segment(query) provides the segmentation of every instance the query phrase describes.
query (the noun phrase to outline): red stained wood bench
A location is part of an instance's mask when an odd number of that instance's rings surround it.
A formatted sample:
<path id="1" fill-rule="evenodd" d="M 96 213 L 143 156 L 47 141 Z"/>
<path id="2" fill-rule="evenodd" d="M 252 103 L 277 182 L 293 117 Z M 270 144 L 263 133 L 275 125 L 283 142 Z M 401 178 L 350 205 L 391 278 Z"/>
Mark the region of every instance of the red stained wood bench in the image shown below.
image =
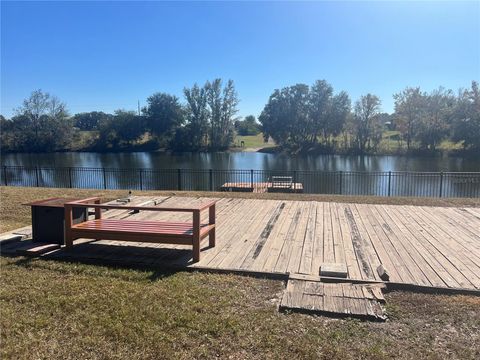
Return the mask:
<path id="1" fill-rule="evenodd" d="M 65 243 L 67 248 L 72 248 L 74 240 L 80 238 L 113 240 L 139 242 L 144 242 L 189 245 L 193 246 L 193 262 L 200 262 L 200 243 L 205 237 L 209 236 L 209 247 L 215 247 L 215 201 L 210 202 L 196 207 L 178 208 L 135 206 L 100 204 L 100 198 L 93 197 L 86 199 L 65 203 Z M 138 211 L 192 212 L 192 222 L 175 222 L 114 219 L 103 219 L 101 209 L 120 209 Z M 73 208 L 95 208 L 95 219 L 88 220 L 74 225 L 72 220 Z M 209 209 L 208 224 L 201 224 L 201 212 Z"/>

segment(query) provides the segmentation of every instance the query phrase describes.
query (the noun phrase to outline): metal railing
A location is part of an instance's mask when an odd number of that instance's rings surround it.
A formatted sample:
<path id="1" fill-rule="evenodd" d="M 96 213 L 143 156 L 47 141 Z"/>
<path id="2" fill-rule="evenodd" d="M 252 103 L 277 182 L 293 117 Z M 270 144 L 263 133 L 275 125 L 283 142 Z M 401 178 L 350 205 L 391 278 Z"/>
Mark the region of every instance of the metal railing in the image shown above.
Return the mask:
<path id="1" fill-rule="evenodd" d="M 13 186 L 108 189 L 214 191 L 226 190 L 225 184 L 232 186 L 238 185 L 244 191 L 268 191 L 268 186 L 274 177 L 290 177 L 297 193 L 300 188 L 304 193 L 319 194 L 367 195 L 378 196 L 452 197 L 480 197 L 480 172 L 363 172 L 341 171 L 322 172 L 318 171 L 229 170 L 201 169 L 144 169 L 134 168 L 128 169 L 104 168 L 64 167 L 59 168 L 39 167 L 3 166 L 1 170 L 0 181 L 2 185 Z"/>

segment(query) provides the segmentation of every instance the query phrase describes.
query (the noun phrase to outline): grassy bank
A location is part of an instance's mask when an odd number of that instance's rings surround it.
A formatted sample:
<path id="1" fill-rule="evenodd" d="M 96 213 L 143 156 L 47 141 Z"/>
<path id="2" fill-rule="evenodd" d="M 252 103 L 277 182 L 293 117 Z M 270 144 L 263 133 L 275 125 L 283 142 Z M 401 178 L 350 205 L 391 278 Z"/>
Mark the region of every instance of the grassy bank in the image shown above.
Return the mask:
<path id="1" fill-rule="evenodd" d="M 407 205 L 444 206 L 480 206 L 480 199 L 460 198 L 425 198 L 391 197 L 353 196 L 334 195 L 263 193 L 265 194 L 243 193 L 217 192 L 159 191 L 133 191 L 134 195 L 178 196 L 225 197 L 277 199 L 300 201 L 317 201 L 338 202 Z M 70 197 L 79 198 L 93 196 L 99 196 L 105 201 L 127 196 L 127 190 L 97 190 L 42 188 L 16 187 L 9 187 L 1 186 L 0 191 L 0 233 L 12 230 L 30 224 L 30 208 L 22 204 L 41 199 L 55 197 Z"/>
<path id="2" fill-rule="evenodd" d="M 392 319 L 386 323 L 374 323 L 351 320 L 337 320 L 307 315 L 278 313 L 276 308 L 283 286 L 282 282 L 229 275 L 219 275 L 200 273 L 167 273 L 122 269 L 16 258 L 12 259 L 1 259 L 2 281 L 0 296 L 1 354 L 4 359 L 38 358 L 61 359 L 95 358 L 100 359 L 189 359 L 193 358 L 250 359 L 384 359 L 388 358 L 475 359 L 480 355 L 479 319 L 480 298 L 460 296 L 436 296 L 396 292 L 387 294 L 388 310 Z"/>

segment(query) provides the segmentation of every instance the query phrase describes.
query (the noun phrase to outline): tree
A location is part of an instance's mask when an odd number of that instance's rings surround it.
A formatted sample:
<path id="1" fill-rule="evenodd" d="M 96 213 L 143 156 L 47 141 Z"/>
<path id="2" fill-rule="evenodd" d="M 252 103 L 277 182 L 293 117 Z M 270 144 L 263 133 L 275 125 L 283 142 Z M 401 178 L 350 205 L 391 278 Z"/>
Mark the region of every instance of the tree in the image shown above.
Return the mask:
<path id="1" fill-rule="evenodd" d="M 408 87 L 401 92 L 393 95 L 395 102 L 395 113 L 396 125 L 402 136 L 406 141 L 407 145 L 407 149 L 410 149 L 412 141 L 417 135 L 418 128 L 424 115 L 426 100 L 426 94 L 422 93 L 419 87 L 415 88 Z"/>
<path id="2" fill-rule="evenodd" d="M 239 100 L 234 85 L 233 80 L 228 80 L 226 86 L 222 89 L 222 79 L 216 79 L 211 82 L 207 82 L 205 86 L 207 97 L 207 101 L 210 112 L 210 146 L 215 149 L 227 149 L 233 140 L 233 125 L 235 120 L 234 116 L 238 112 L 237 107 Z"/>
<path id="3" fill-rule="evenodd" d="M 452 128 L 453 131 L 452 136 L 453 141 L 463 141 L 464 148 L 480 150 L 480 92 L 478 82 L 472 81 L 471 89 L 460 91 L 457 104 L 454 112 Z"/>
<path id="4" fill-rule="evenodd" d="M 249 115 L 245 117 L 243 121 L 239 120 L 235 122 L 235 128 L 237 132 L 238 135 L 245 136 L 252 135 L 256 135 L 260 133 L 260 127 L 256 120 L 255 116 L 251 115 Z"/>
<path id="5" fill-rule="evenodd" d="M 70 143 L 72 134 L 72 123 L 68 116 L 68 112 L 65 104 L 56 97 L 44 92 L 40 90 L 35 90 L 28 98 L 24 100 L 22 105 L 15 111 L 16 115 L 12 120 L 12 131 L 21 131 L 29 135 L 27 140 L 22 134 L 15 134 L 16 138 L 21 141 L 17 146 L 25 151 L 52 151 L 64 149 Z"/>
<path id="6" fill-rule="evenodd" d="M 74 115 L 73 120 L 74 126 L 81 130 L 86 131 L 98 130 L 98 127 L 101 121 L 108 118 L 114 116 L 103 112 L 93 111 L 89 112 L 79 113 Z"/>
<path id="7" fill-rule="evenodd" d="M 207 145 L 207 141 L 210 113 L 207 104 L 207 92 L 205 87 L 200 88 L 196 83 L 192 88 L 184 88 L 184 94 L 187 102 L 185 110 L 186 112 L 186 130 L 182 130 L 181 135 L 180 133 L 182 139 L 188 136 L 191 140 L 191 150 L 196 150 Z M 183 145 L 186 142 L 182 141 Z"/>
<path id="8" fill-rule="evenodd" d="M 279 144 L 283 146 L 305 147 L 316 144 L 320 137 L 325 144 L 330 145 L 332 137 L 340 134 L 343 129 L 346 119 L 350 111 L 350 99 L 345 91 L 334 95 L 332 86 L 324 80 L 315 82 L 311 87 L 304 84 L 299 84 L 274 91 L 259 118 L 265 137 L 271 136 Z"/>
<path id="9" fill-rule="evenodd" d="M 145 132 L 145 117 L 137 115 L 134 111 L 116 110 L 114 116 L 103 119 L 99 126 L 99 139 L 97 145 L 98 146 L 103 149 L 117 149 L 122 147 L 131 145 L 135 141 L 139 139 Z"/>
<path id="10" fill-rule="evenodd" d="M 446 90 L 443 88 L 439 88 L 426 96 L 424 109 L 422 112 L 422 119 L 419 124 L 416 136 L 422 148 L 434 151 L 439 143 L 446 137 L 449 131 L 449 120 L 452 116 L 456 100 L 451 90 Z"/>
<path id="11" fill-rule="evenodd" d="M 328 133 L 329 123 L 332 119 L 333 95 L 333 87 L 324 80 L 317 80 L 309 91 L 309 131 L 311 136 L 310 140 L 312 143 L 316 143 L 320 134 L 325 141 L 329 135 Z"/>
<path id="12" fill-rule="evenodd" d="M 179 99 L 175 96 L 164 93 L 156 93 L 146 99 L 148 104 L 143 110 L 143 113 L 147 119 L 148 127 L 152 133 L 158 137 L 162 137 L 166 139 L 171 139 L 174 134 L 176 129 L 184 124 L 185 119 L 184 114 L 184 110 L 179 102 Z"/>
<path id="13" fill-rule="evenodd" d="M 274 91 L 259 118 L 263 131 L 264 138 L 266 139 L 270 136 L 274 139 L 276 143 L 282 146 L 293 146 L 298 147 L 306 143 L 309 138 L 309 134 L 311 131 L 308 114 L 309 89 L 308 85 L 302 84 L 298 84 L 293 86 L 282 88 L 284 89 Z"/>
<path id="14" fill-rule="evenodd" d="M 381 101 L 376 95 L 368 94 L 361 97 L 355 104 L 353 121 L 354 123 L 353 129 L 357 145 L 360 151 L 362 152 L 373 147 L 375 148 L 381 139 L 383 128 L 379 121 L 380 107 Z"/>

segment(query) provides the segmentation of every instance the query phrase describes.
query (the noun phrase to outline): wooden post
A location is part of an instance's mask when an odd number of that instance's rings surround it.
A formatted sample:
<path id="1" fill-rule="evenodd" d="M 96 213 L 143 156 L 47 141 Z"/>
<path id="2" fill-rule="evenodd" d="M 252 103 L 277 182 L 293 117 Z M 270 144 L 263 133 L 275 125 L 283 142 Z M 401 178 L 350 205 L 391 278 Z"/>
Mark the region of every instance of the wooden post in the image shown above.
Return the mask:
<path id="1" fill-rule="evenodd" d="M 102 215 L 101 214 L 101 208 L 95 208 L 95 219 L 101 219 Z M 100 199 L 98 199 L 93 202 L 96 204 L 100 204 Z"/>
<path id="2" fill-rule="evenodd" d="M 195 263 L 200 261 L 200 211 L 196 209 L 193 213 L 193 244 L 193 262 Z"/>
<path id="3" fill-rule="evenodd" d="M 210 206 L 209 211 L 209 224 L 212 225 L 212 224 L 215 225 L 216 217 L 216 205 L 214 204 Z M 209 247 L 215 247 L 215 241 L 216 243 L 215 234 L 215 228 L 213 228 L 209 234 Z"/>
<path id="4" fill-rule="evenodd" d="M 72 214 L 73 206 L 68 204 L 64 204 L 65 214 L 65 244 L 67 248 L 71 248 L 73 245 L 73 239 L 71 233 L 71 228 L 73 225 Z"/>

